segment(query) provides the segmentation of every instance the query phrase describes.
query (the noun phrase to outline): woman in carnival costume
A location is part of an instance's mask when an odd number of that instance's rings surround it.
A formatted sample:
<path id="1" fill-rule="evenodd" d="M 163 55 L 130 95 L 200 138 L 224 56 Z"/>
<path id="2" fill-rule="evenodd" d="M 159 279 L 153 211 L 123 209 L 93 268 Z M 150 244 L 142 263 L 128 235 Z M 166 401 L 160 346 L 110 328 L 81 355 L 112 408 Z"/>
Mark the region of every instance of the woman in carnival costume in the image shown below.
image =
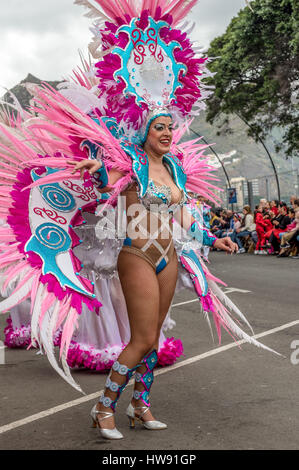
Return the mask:
<path id="1" fill-rule="evenodd" d="M 58 373 L 77 390 L 82 391 L 71 375 L 67 362 L 68 349 L 84 305 L 93 312 L 104 314 L 105 298 L 97 299 L 94 282 L 83 276 L 82 262 L 75 253 L 83 243 L 74 229 L 84 224 L 83 213 L 97 211 L 99 219 L 96 230 L 111 251 L 111 243 L 118 243 L 117 270 L 127 309 L 130 327 L 130 340 L 113 365 L 100 400 L 91 410 L 92 419 L 104 438 L 117 439 L 124 437 L 115 427 L 114 414 L 118 399 L 131 378 L 135 374 L 134 393 L 126 411 L 132 427 L 137 417 L 148 430 L 166 429 L 167 425 L 154 419 L 150 411 L 149 394 L 152 383 L 160 332 L 174 294 L 178 278 L 178 252 L 180 264 L 180 281 L 186 285 L 192 284 L 199 298 L 205 316 L 212 314 L 220 341 L 222 325 L 230 334 L 269 350 L 243 331 L 230 316 L 232 312 L 248 323 L 240 311 L 222 292 L 197 253 L 201 245 L 212 246 L 233 253 L 237 248 L 230 238 L 217 239 L 187 210 L 188 192 L 198 193 L 214 201 L 211 168 L 202 156 L 203 146 L 194 141 L 177 144 L 188 128 L 188 119 L 202 110 L 208 91 L 201 80 L 210 74 L 205 66 L 207 59 L 198 55 L 184 31 L 188 25 L 179 26 L 198 0 L 119 0 L 112 5 L 108 0 L 75 0 L 89 9 L 89 16 L 97 18 L 91 50 L 100 60 L 93 66 L 99 82 L 95 90 L 91 73 L 76 75 L 78 83 L 58 92 L 46 86 L 35 87 L 31 115 L 11 117 L 9 126 L 1 125 L 1 199 L 0 216 L 7 224 L 0 228 L 2 293 L 10 286 L 9 297 L 0 303 L 2 313 L 29 299 L 31 318 L 31 345 L 40 347 Z M 60 348 L 61 369 L 56 360 L 54 352 L 55 333 L 61 329 Z M 174 121 L 180 125 L 179 130 L 173 130 Z"/>

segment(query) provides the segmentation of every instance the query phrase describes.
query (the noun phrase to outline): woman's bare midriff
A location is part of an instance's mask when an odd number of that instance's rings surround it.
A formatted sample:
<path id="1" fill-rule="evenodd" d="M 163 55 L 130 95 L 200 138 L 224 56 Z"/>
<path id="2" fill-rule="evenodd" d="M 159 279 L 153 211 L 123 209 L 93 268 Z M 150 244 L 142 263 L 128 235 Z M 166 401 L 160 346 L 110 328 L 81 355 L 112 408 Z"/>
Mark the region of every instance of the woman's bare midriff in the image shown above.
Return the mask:
<path id="1" fill-rule="evenodd" d="M 146 253 L 151 257 L 154 262 L 161 257 L 161 251 L 158 246 L 159 245 L 164 250 L 173 251 L 172 234 L 172 213 L 166 212 L 162 212 L 148 211 L 142 204 L 138 198 L 137 189 L 137 184 L 133 183 L 120 195 L 126 198 L 127 226 L 127 232 L 126 236 L 131 239 L 131 246 L 140 249 L 148 246 Z"/>

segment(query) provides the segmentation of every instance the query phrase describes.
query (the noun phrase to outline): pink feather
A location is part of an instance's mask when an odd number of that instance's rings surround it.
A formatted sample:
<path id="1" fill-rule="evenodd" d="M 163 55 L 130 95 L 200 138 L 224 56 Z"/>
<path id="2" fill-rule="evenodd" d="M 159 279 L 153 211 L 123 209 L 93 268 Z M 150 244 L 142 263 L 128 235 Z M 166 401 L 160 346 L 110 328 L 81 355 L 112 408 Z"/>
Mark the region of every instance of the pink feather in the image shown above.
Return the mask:
<path id="1" fill-rule="evenodd" d="M 61 303 L 61 305 L 58 318 L 56 323 L 55 330 L 56 331 L 58 330 L 64 321 L 69 311 L 71 303 L 71 297 L 69 296 L 70 297 L 65 297 Z"/>
<path id="2" fill-rule="evenodd" d="M 70 342 L 73 335 L 76 324 L 79 316 L 76 310 L 72 308 L 70 308 L 62 331 L 60 349 L 60 358 L 61 358 L 64 348 L 67 352 L 68 351 Z"/>
<path id="3" fill-rule="evenodd" d="M 56 299 L 56 297 L 53 293 L 49 292 L 48 291 L 44 299 L 41 299 L 41 308 L 39 318 L 39 325 L 40 329 L 42 328 L 42 324 L 45 314 L 51 307 L 54 303 Z"/>

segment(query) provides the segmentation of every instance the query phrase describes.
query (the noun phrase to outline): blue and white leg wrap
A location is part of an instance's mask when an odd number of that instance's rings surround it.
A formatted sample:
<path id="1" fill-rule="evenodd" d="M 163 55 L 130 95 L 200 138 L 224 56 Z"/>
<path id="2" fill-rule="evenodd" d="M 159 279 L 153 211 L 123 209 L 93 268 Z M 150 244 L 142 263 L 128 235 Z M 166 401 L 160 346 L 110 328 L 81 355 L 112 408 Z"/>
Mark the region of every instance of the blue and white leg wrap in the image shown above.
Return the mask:
<path id="1" fill-rule="evenodd" d="M 118 394 L 114 400 L 109 397 L 105 397 L 105 393 L 100 397 L 99 402 L 103 404 L 106 407 L 112 408 L 113 411 L 115 411 L 116 405 L 119 398 L 123 390 L 124 390 L 135 371 L 139 364 L 131 369 L 126 366 L 121 364 L 117 360 L 113 365 L 111 370 L 116 372 L 122 376 L 125 376 L 125 382 L 121 385 L 115 382 L 111 381 L 110 376 L 108 377 L 105 385 L 107 390 L 108 389 Z"/>
<path id="2" fill-rule="evenodd" d="M 140 365 L 146 365 L 146 371 L 142 374 L 136 371 L 135 378 L 136 383 L 142 383 L 144 387 L 143 391 L 134 390 L 133 396 L 136 400 L 140 400 L 148 407 L 150 406 L 149 399 L 149 394 L 154 378 L 153 370 L 156 365 L 158 361 L 157 351 L 154 350 L 144 357 Z"/>

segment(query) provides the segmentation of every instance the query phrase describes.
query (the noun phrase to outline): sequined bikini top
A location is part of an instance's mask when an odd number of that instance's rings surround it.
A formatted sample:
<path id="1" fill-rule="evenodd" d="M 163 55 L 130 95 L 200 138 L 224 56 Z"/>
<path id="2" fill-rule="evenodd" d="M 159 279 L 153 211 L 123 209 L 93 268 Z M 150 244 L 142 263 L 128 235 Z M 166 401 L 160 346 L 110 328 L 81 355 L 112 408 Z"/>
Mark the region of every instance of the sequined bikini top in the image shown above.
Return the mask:
<path id="1" fill-rule="evenodd" d="M 178 207 L 182 207 L 186 201 L 186 197 L 183 190 L 181 192 L 181 198 L 179 202 L 175 203 L 171 202 L 172 198 L 172 194 L 170 186 L 165 185 L 156 185 L 152 179 L 149 179 L 148 187 L 144 196 L 140 200 L 144 206 L 148 210 L 159 211 L 175 212 Z"/>

